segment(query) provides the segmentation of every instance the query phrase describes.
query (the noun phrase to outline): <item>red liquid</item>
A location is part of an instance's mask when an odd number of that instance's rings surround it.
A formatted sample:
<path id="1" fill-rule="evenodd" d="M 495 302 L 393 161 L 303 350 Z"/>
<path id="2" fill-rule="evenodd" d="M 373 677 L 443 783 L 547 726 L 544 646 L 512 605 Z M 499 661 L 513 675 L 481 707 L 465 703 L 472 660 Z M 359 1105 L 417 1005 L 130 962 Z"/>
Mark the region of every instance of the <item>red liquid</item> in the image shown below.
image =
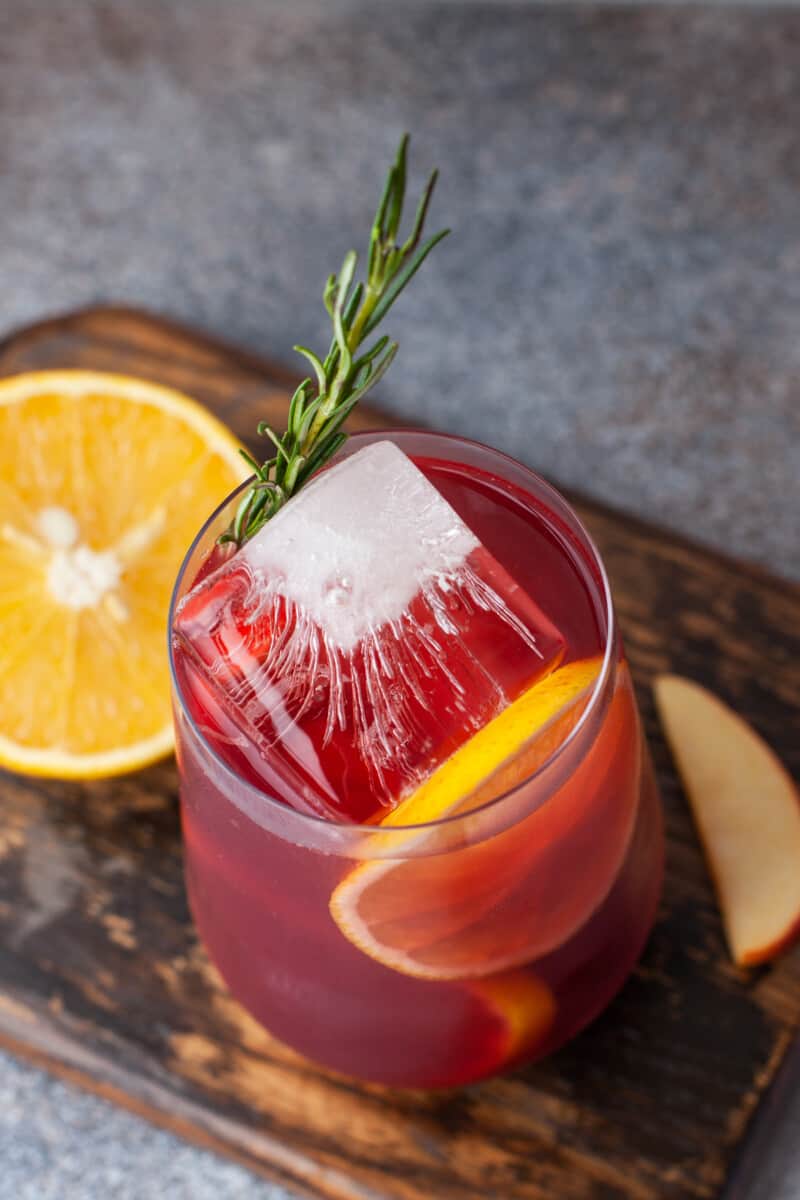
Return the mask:
<path id="1" fill-rule="evenodd" d="M 231 737 L 239 729 L 259 752 L 248 756 L 247 777 L 292 807 L 311 814 L 357 822 L 377 820 L 420 785 L 447 758 L 561 660 L 565 649 L 563 637 L 527 594 L 483 545 L 477 546 L 445 574 L 434 575 L 391 620 L 365 628 L 359 641 L 345 649 L 330 640 L 321 624 L 281 593 L 270 593 L 270 573 L 256 574 L 245 552 L 203 579 L 177 610 L 174 634 L 191 660 L 192 688 L 197 704 Z M 338 581 L 353 569 L 340 562 L 324 594 L 343 593 L 330 613 L 353 602 Z M 376 551 L 389 562 L 394 551 L 390 519 Z M 381 582 L 373 583 L 374 602 L 380 602 Z M 314 530 L 318 541 L 328 533 Z M 302 544 L 293 553 L 301 560 Z"/>
<path id="2" fill-rule="evenodd" d="M 601 717 L 566 749 L 546 784 L 537 779 L 498 804 L 495 835 L 444 846 L 439 854 L 419 855 L 409 843 L 396 843 L 407 859 L 393 871 L 392 921 L 368 914 L 379 940 L 406 946 L 419 969 L 449 976 L 420 979 L 377 961 L 342 933 L 328 908 L 336 887 L 365 869 L 341 852 L 322 853 L 275 831 L 274 806 L 263 813 L 241 798 L 184 718 L 178 722 L 188 889 L 202 938 L 235 996 L 273 1033 L 303 1053 L 347 1074 L 404 1086 L 458 1085 L 552 1051 L 596 1015 L 622 983 L 637 958 L 654 917 L 662 873 L 661 819 L 627 670 L 620 660 Z M 553 513 L 503 480 L 454 463 L 417 459 L 417 463 L 504 568 L 529 593 L 566 640 L 565 662 L 602 655 L 605 635 L 599 589 L 575 536 Z M 264 764 L 244 745 L 232 745 L 236 733 L 179 646 L 174 663 L 184 701 L 209 744 L 241 777 L 264 787 Z M 294 797 L 283 780 L 273 775 L 271 793 L 291 807 Z"/>

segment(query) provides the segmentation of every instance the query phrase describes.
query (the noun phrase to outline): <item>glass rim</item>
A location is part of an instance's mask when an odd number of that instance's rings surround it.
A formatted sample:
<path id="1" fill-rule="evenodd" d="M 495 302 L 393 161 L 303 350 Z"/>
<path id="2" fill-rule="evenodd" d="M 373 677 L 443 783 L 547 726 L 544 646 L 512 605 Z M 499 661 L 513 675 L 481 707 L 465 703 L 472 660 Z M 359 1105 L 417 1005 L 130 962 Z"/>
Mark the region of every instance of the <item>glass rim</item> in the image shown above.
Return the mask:
<path id="1" fill-rule="evenodd" d="M 602 603 L 607 621 L 601 666 L 583 712 L 564 740 L 527 776 L 493 798 L 465 811 L 452 813 L 426 822 L 390 826 L 352 822 L 300 811 L 272 796 L 238 774 L 215 749 L 196 722 L 185 701 L 175 666 L 172 629 L 178 595 L 188 564 L 210 528 L 238 495 L 256 479 L 254 474 L 233 489 L 205 520 L 183 557 L 170 598 L 167 629 L 168 657 L 172 691 L 192 732 L 219 770 L 237 787 L 246 789 L 256 800 L 314 830 L 329 830 L 331 835 L 344 833 L 354 838 L 359 835 L 402 840 L 411 834 L 458 827 L 459 823 L 471 821 L 501 807 L 522 789 L 551 770 L 569 747 L 576 743 L 593 717 L 605 693 L 615 656 L 617 625 L 609 581 L 604 562 L 592 537 L 568 500 L 551 484 L 535 471 L 504 452 L 473 439 L 423 428 L 386 426 L 350 434 L 346 443 L 333 461 L 348 454 L 354 441 L 384 437 L 424 436 L 490 454 L 528 475 L 540 489 L 566 508 L 579 533 L 586 543 L 599 573 Z M 533 808 L 538 809 L 548 802 L 548 796 Z"/>

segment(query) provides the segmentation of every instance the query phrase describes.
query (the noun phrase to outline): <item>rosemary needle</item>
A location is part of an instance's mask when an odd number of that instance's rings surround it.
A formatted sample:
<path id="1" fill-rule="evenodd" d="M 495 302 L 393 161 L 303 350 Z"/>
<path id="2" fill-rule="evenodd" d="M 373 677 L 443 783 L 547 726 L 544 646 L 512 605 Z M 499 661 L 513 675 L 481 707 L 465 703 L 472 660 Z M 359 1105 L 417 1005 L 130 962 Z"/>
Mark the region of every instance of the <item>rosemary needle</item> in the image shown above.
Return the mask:
<path id="1" fill-rule="evenodd" d="M 241 452 L 257 476 L 245 493 L 230 526 L 219 540 L 241 544 L 261 529 L 298 490 L 337 452 L 347 437 L 341 426 L 357 404 L 390 367 L 399 346 L 386 335 L 378 337 L 368 349 L 363 346 L 434 246 L 450 232 L 444 229 L 423 242 L 422 233 L 438 173 L 433 171 L 422 193 L 410 234 L 401 244 L 398 239 L 406 188 L 408 135 L 404 135 L 386 181 L 371 230 L 366 281 L 356 282 L 357 252 L 349 251 L 338 274 L 329 276 L 322 295 L 334 329 L 331 344 L 324 360 L 303 345 L 294 347 L 308 362 L 312 373 L 297 386 L 289 405 L 286 431 L 280 437 L 267 422 L 260 422 L 257 433 L 270 439 L 274 453 L 260 465 L 246 450 Z"/>

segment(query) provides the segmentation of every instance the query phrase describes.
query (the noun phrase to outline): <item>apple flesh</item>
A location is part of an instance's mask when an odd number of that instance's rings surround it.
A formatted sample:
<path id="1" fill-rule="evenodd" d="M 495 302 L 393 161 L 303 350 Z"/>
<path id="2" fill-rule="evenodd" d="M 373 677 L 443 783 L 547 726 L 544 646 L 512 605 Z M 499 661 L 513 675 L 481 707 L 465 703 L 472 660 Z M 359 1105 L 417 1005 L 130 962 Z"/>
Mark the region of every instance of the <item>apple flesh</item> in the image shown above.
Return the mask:
<path id="1" fill-rule="evenodd" d="M 728 943 L 735 962 L 744 967 L 772 959 L 800 936 L 800 794 L 776 755 L 745 721 L 703 687 L 687 679 L 664 674 L 655 681 L 654 690 L 658 711 L 685 787 L 717 891 Z"/>

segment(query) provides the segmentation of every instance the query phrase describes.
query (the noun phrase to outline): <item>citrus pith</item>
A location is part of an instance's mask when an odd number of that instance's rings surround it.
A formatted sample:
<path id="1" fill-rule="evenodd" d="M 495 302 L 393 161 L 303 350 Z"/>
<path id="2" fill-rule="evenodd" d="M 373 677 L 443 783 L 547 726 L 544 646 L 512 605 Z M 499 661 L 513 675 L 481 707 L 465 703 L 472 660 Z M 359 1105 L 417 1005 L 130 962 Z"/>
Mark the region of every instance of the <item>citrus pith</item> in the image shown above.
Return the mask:
<path id="1" fill-rule="evenodd" d="M 50 371 L 13 376 L 0 384 L 0 765 L 31 774 L 73 778 L 106 776 L 134 769 L 167 754 L 173 745 L 165 641 L 168 601 L 179 564 L 202 518 L 249 474 L 233 434 L 196 402 L 171 389 L 124 376 L 84 371 Z"/>

